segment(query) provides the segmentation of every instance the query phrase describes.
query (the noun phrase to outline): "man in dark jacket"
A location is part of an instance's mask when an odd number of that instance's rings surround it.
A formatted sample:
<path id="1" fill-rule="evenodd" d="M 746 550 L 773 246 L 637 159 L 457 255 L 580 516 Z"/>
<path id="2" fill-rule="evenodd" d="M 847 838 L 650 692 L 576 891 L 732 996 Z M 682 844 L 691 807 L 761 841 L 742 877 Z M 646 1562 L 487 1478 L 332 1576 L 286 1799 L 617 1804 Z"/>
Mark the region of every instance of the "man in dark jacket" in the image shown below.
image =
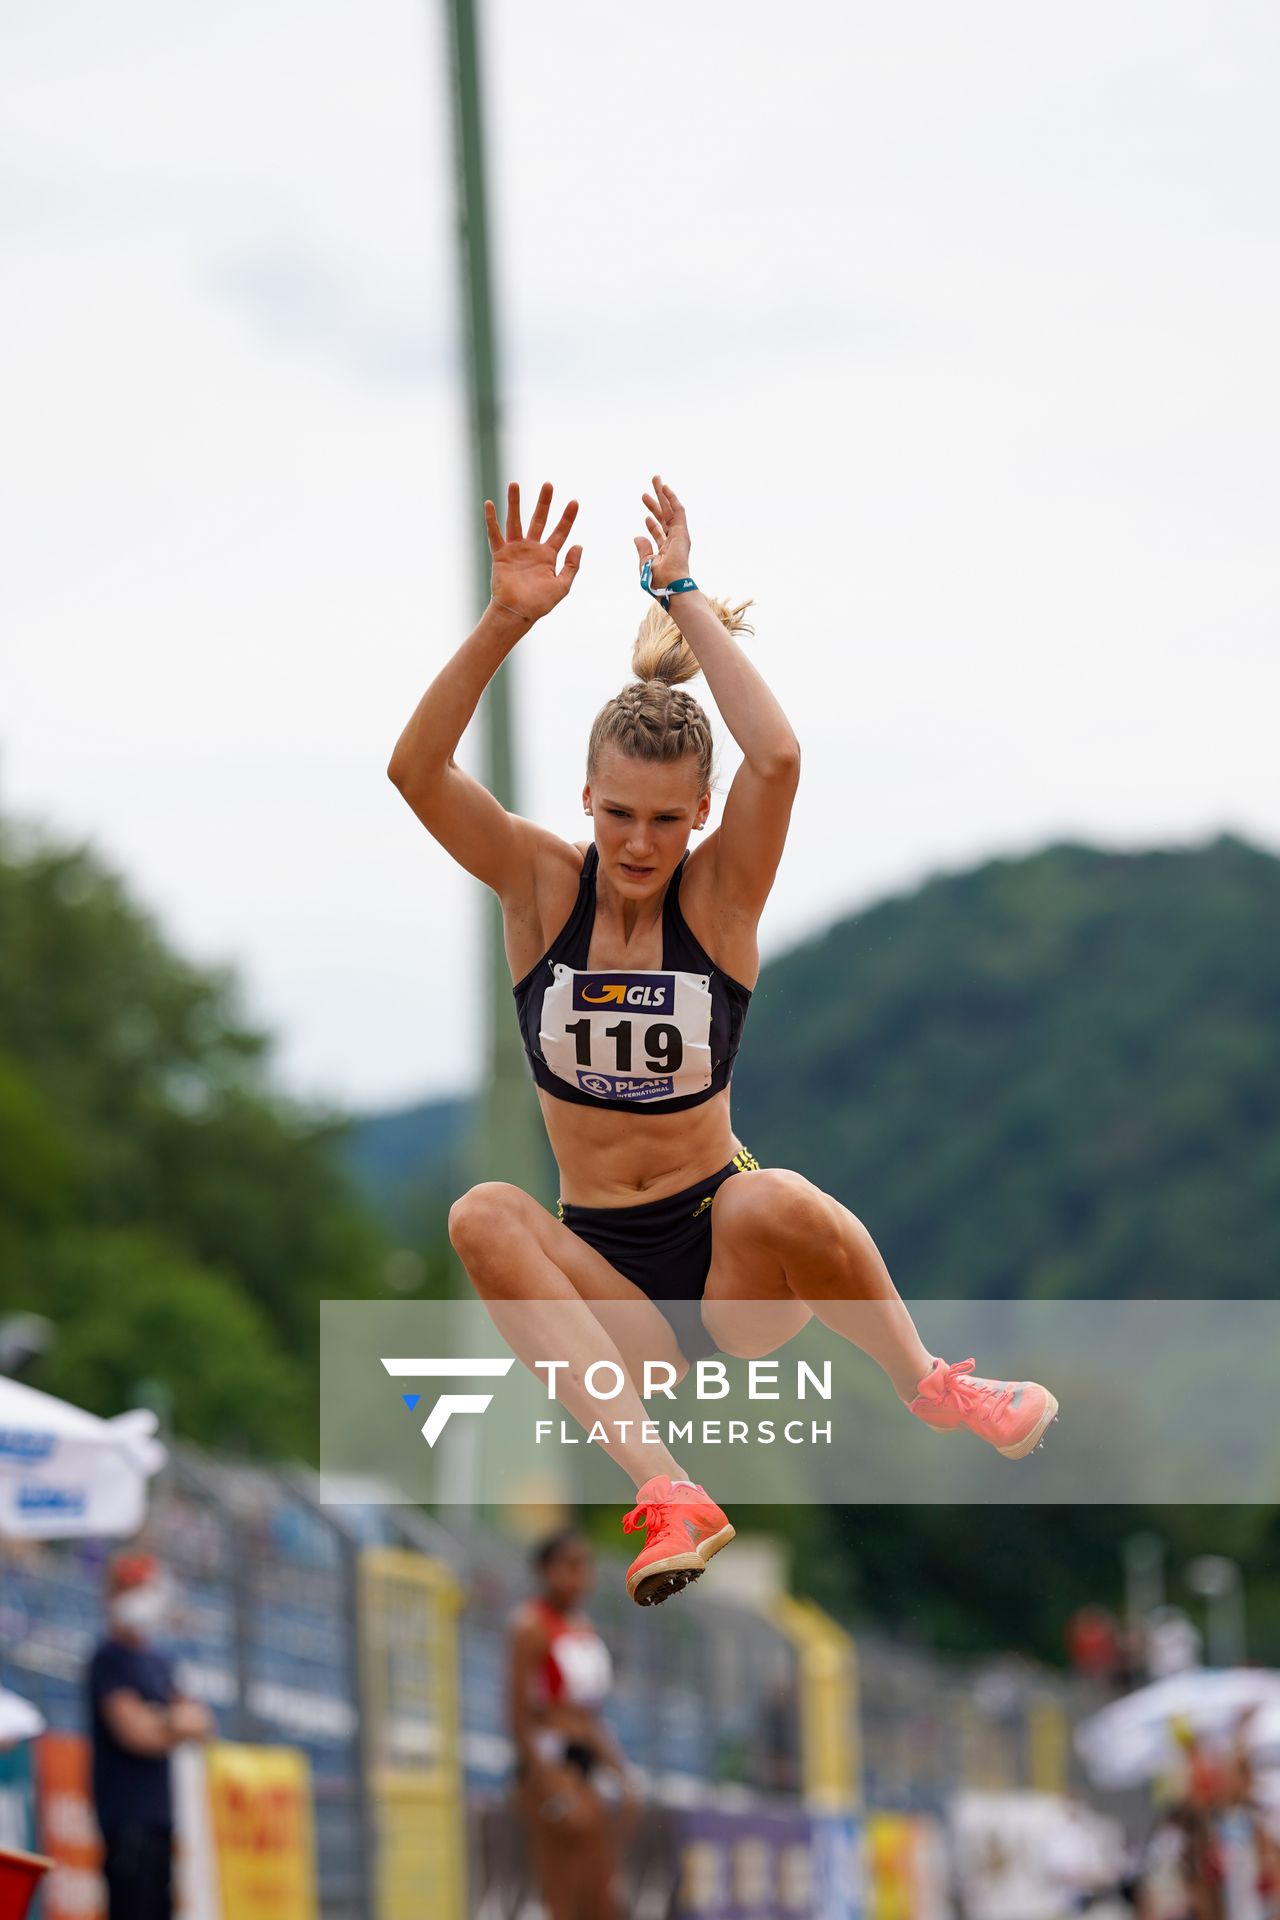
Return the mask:
<path id="1" fill-rule="evenodd" d="M 135 1552 L 117 1559 L 108 1571 L 107 1632 L 92 1656 L 87 1675 L 93 1746 L 93 1792 L 104 1844 L 110 1920 L 172 1920 L 171 1871 L 173 1826 L 169 1754 L 181 1740 L 209 1738 L 214 1723 L 207 1707 L 179 1693 L 170 1661 L 152 1644 L 163 1630 L 170 1603 L 168 1584 L 155 1558 Z"/>

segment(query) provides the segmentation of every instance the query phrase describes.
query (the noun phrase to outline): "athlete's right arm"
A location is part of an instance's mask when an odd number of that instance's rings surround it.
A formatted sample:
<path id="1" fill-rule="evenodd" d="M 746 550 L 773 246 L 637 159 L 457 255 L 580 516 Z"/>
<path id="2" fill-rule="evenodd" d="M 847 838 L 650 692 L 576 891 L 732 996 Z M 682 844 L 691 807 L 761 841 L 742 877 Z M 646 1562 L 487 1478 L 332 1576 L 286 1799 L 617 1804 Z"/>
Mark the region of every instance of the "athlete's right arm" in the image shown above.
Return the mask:
<path id="1" fill-rule="evenodd" d="M 491 602 L 475 629 L 427 689 L 396 744 L 388 766 L 387 774 L 423 824 L 455 860 L 505 900 L 521 890 L 533 860 L 534 836 L 530 823 L 511 813 L 482 784 L 457 765 L 453 754 L 491 678 L 529 624 Z"/>
<path id="2" fill-rule="evenodd" d="M 493 557 L 491 600 L 474 631 L 431 683 L 396 744 L 387 773 L 429 831 L 466 870 L 492 888 L 504 902 L 529 893 L 536 851 L 545 834 L 506 809 L 487 789 L 455 764 L 454 753 L 488 683 L 522 636 L 568 593 L 580 563 L 582 547 L 571 547 L 558 574 L 555 565 L 578 507 L 572 499 L 551 535 L 542 539 L 551 499 L 551 483 L 543 483 L 526 536 L 521 533 L 518 483 L 509 485 L 507 529 L 504 540 L 492 501 L 485 501 L 486 527 Z"/>
<path id="3" fill-rule="evenodd" d="M 535 1705 L 531 1696 L 534 1678 L 547 1652 L 546 1632 L 534 1615 L 520 1607 L 514 1615 L 508 1628 L 508 1717 L 513 1745 L 517 1759 L 524 1762 L 535 1776 L 541 1773 L 544 1764 L 532 1737 L 535 1728 L 544 1722 L 544 1715 Z"/>

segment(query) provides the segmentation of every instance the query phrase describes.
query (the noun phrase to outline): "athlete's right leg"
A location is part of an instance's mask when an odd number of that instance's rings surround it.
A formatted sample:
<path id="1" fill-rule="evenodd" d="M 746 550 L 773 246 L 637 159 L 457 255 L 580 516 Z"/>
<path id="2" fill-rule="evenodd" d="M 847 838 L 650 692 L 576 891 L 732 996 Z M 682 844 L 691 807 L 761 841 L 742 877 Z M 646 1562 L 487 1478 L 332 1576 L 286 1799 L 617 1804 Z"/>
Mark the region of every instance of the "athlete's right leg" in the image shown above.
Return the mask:
<path id="1" fill-rule="evenodd" d="M 610 1435 L 617 1433 L 616 1423 L 630 1422 L 626 1441 L 610 1438 L 601 1448 L 628 1473 L 637 1489 L 657 1475 L 687 1478 L 665 1447 L 643 1442 L 642 1425 L 655 1417 L 636 1392 L 644 1359 L 671 1365 L 677 1383 L 688 1369 L 670 1326 L 645 1295 L 590 1246 L 520 1188 L 505 1182 L 482 1182 L 456 1200 L 449 1214 L 449 1237 L 497 1329 L 531 1372 L 536 1361 L 554 1358 L 569 1363 L 556 1376 L 556 1398 L 586 1430 L 602 1418 Z M 602 1404 L 587 1393 L 584 1373 L 593 1362 L 604 1360 L 620 1364 L 626 1377 L 622 1393 Z M 528 1303 L 554 1303 L 542 1330 Z"/>

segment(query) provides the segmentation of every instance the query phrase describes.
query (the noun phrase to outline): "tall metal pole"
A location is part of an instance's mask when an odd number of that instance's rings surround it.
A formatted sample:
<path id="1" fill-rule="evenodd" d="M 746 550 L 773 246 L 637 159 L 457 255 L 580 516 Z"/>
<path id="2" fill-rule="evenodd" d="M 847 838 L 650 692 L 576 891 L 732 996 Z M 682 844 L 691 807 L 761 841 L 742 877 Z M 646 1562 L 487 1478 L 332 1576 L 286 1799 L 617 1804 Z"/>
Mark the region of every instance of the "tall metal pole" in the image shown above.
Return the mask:
<path id="1" fill-rule="evenodd" d="M 1150 1532 L 1140 1532 L 1124 1538 L 1121 1549 L 1124 1575 L 1126 1622 L 1137 1644 L 1141 1644 L 1147 1617 L 1164 1604 L 1164 1568 L 1165 1544 L 1159 1536 Z"/>
<path id="2" fill-rule="evenodd" d="M 506 488 L 500 477 L 498 389 L 483 160 L 484 156 L 477 24 L 473 0 L 447 0 L 451 37 L 459 248 L 464 304 L 464 348 L 468 371 L 472 454 L 473 602 L 478 612 L 488 603 L 491 558 L 481 510 L 482 499 L 492 499 L 504 526 Z M 471 1146 L 472 1167 L 476 1179 L 505 1179 L 547 1199 L 552 1191 L 552 1165 L 516 1025 L 498 900 L 486 891 L 487 1071 Z M 505 808 L 516 808 L 511 722 L 512 659 L 498 670 L 483 698 L 479 714 L 485 731 L 485 784 Z"/>
<path id="3" fill-rule="evenodd" d="M 1244 1580 L 1241 1568 L 1237 1562 L 1221 1555 L 1202 1555 L 1194 1559 L 1185 1570 L 1186 1585 L 1207 1601 L 1208 1664 L 1214 1667 L 1233 1667 L 1244 1663 L 1246 1651 Z"/>

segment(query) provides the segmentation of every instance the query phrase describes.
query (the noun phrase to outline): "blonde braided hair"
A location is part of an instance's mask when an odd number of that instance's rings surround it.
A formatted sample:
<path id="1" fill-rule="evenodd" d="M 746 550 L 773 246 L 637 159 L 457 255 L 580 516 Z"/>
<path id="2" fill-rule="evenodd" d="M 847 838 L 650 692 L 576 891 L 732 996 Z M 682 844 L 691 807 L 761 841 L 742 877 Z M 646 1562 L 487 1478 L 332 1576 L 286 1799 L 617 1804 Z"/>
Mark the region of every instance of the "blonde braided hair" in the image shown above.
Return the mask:
<path id="1" fill-rule="evenodd" d="M 672 616 L 656 601 L 643 619 L 633 648 L 632 669 L 637 677 L 601 708 L 592 725 L 587 754 L 587 778 L 593 780 L 601 748 L 612 743 L 625 753 L 645 760 L 672 763 L 691 753 L 696 756 L 700 794 L 708 790 L 712 780 L 714 744 L 710 722 L 702 706 L 678 685 L 701 671 L 696 658 Z M 754 630 L 742 617 L 752 601 L 748 599 L 734 606 L 709 598 L 709 604 L 729 633 Z"/>

